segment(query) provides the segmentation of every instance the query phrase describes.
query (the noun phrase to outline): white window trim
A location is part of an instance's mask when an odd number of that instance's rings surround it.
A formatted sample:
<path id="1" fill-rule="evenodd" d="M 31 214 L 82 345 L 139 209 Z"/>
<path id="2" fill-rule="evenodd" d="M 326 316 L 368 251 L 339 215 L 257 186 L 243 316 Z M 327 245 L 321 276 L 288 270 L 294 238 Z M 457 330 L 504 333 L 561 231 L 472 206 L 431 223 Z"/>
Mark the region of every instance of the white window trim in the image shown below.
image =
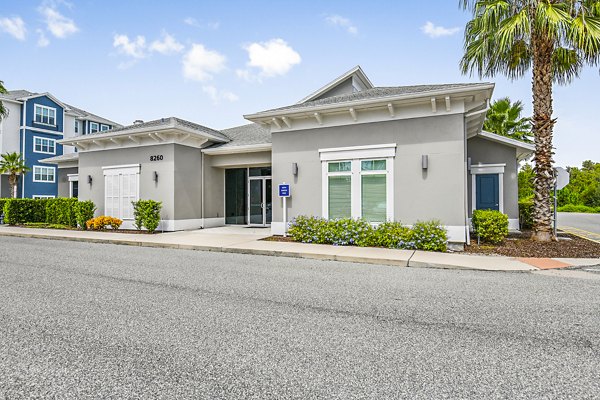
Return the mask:
<path id="1" fill-rule="evenodd" d="M 78 174 L 68 174 L 67 176 L 69 184 L 69 198 L 73 198 L 73 182 L 79 182 L 79 178 Z"/>
<path id="2" fill-rule="evenodd" d="M 362 149 L 353 153 L 355 157 L 340 159 L 322 160 L 322 215 L 324 219 L 329 219 L 329 203 L 328 190 L 329 176 L 351 176 L 351 217 L 356 219 L 362 216 L 362 207 L 361 176 L 366 175 L 376 174 L 374 175 L 386 174 L 386 217 L 387 221 L 394 221 L 394 166 L 395 144 L 393 148 L 393 153 L 386 151 L 387 157 L 361 157 L 364 155 L 373 153 L 363 151 L 371 149 Z M 373 160 L 374 159 L 380 160 L 382 159 L 386 160 L 386 171 L 361 171 L 361 161 Z M 351 161 L 351 171 L 329 172 L 328 167 L 329 161 L 333 162 L 340 161 Z M 343 148 L 338 155 L 347 154 L 349 148 Z M 325 151 L 319 150 L 322 153 L 334 153 Z M 387 146 L 385 150 L 390 150 Z"/>
<path id="3" fill-rule="evenodd" d="M 75 120 L 74 123 L 74 133 L 79 134 L 81 134 L 81 125 L 79 120 Z"/>
<path id="4" fill-rule="evenodd" d="M 382 159 L 396 156 L 395 155 L 397 146 L 396 143 L 386 144 L 362 146 L 319 149 L 320 157 L 321 161 L 351 160 L 352 159 Z"/>
<path id="5" fill-rule="evenodd" d="M 96 122 L 90 121 L 88 125 L 88 133 L 95 133 L 100 132 L 100 124 Z M 97 128 L 96 132 L 92 132 L 92 124 L 94 124 L 98 127 Z"/>
<path id="6" fill-rule="evenodd" d="M 104 124 L 100 124 L 100 131 L 103 132 L 101 131 L 106 131 L 110 130 L 110 129 L 109 125 Z M 102 129 L 105 128 L 107 129 Z"/>
<path id="7" fill-rule="evenodd" d="M 53 195 L 32 195 L 32 199 L 53 199 L 56 197 Z"/>
<path id="8" fill-rule="evenodd" d="M 34 153 L 45 154 L 55 155 L 56 153 L 56 141 L 57 140 L 48 138 L 37 136 L 33 136 L 33 151 Z M 54 151 L 52 152 L 37 151 L 36 148 L 36 142 L 35 144 L 36 139 L 46 140 L 50 142 L 50 141 L 54 143 L 53 145 Z"/>
<path id="9" fill-rule="evenodd" d="M 38 165 L 34 165 L 33 168 L 33 182 L 36 183 L 55 183 L 56 181 L 56 167 L 42 166 Z M 53 170 L 53 179 L 52 181 L 40 180 L 36 180 L 35 178 L 36 172 L 36 168 L 51 169 Z"/>
<path id="10" fill-rule="evenodd" d="M 499 196 L 499 211 L 504 214 L 504 173 L 506 164 L 478 164 L 476 165 L 471 165 L 471 177 L 472 175 L 471 190 L 472 194 L 471 199 L 471 212 L 476 211 L 477 188 L 476 179 L 476 175 L 489 174 L 498 174 Z"/>
<path id="11" fill-rule="evenodd" d="M 47 126 L 56 127 L 57 125 L 57 109 L 53 107 L 46 106 L 38 104 L 34 104 L 34 108 L 33 123 Z M 54 118 L 55 124 L 52 124 L 41 122 L 36 121 L 37 111 L 38 108 L 42 110 L 45 109 L 49 110 L 54 112 Z M 42 113 L 42 119 L 43 117 L 43 111 Z M 50 114 L 49 112 L 48 117 Z"/>

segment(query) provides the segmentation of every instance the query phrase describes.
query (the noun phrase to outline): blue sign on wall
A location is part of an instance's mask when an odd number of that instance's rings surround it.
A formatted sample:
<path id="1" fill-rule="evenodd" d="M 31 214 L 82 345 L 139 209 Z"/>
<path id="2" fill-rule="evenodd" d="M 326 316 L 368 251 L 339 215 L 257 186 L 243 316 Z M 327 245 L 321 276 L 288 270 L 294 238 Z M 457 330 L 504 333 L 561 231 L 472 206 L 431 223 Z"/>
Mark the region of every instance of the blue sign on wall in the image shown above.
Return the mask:
<path id="1" fill-rule="evenodd" d="M 288 184 L 280 184 L 278 185 L 279 191 L 279 197 L 289 197 L 291 196 L 290 189 L 290 185 Z"/>

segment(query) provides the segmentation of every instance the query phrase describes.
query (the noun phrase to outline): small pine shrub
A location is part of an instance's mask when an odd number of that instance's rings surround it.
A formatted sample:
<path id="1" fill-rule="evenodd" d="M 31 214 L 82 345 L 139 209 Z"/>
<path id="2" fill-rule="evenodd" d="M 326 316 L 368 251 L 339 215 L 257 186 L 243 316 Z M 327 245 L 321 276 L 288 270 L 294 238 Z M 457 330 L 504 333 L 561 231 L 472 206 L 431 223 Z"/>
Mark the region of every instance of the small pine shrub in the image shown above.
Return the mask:
<path id="1" fill-rule="evenodd" d="M 495 210 L 474 210 L 472 217 L 472 222 L 474 234 L 484 241 L 495 244 L 500 243 L 508 236 L 508 215 L 507 215 Z"/>

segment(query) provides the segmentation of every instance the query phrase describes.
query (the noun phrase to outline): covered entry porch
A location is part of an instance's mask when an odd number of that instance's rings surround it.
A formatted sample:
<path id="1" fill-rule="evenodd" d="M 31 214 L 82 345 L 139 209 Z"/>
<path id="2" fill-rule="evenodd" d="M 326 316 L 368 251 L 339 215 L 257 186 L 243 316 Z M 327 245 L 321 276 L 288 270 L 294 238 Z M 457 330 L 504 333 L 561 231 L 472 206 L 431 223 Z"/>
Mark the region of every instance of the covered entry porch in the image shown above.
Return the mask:
<path id="1" fill-rule="evenodd" d="M 264 166 L 262 167 L 230 168 L 225 170 L 225 225 L 270 226 L 272 219 L 272 189 L 271 166 Z"/>

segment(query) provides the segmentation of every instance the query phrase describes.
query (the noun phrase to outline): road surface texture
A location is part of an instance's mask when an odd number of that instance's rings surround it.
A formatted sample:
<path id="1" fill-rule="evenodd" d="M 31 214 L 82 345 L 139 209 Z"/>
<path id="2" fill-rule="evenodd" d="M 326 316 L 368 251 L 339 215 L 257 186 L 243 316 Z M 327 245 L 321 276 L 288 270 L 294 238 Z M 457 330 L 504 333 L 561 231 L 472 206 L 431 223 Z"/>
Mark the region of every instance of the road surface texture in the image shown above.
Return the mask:
<path id="1" fill-rule="evenodd" d="M 55 399 L 289 399 L 505 398 L 584 399 L 600 397 L 600 273 L 577 271 L 537 274 L 418 269 L 259 256 L 121 246 L 0 237 L 0 399 L 50 398 Z"/>
<path id="2" fill-rule="evenodd" d="M 559 228 L 562 226 L 567 226 L 585 230 L 600 235 L 600 214 L 582 213 L 558 213 L 557 219 Z"/>

